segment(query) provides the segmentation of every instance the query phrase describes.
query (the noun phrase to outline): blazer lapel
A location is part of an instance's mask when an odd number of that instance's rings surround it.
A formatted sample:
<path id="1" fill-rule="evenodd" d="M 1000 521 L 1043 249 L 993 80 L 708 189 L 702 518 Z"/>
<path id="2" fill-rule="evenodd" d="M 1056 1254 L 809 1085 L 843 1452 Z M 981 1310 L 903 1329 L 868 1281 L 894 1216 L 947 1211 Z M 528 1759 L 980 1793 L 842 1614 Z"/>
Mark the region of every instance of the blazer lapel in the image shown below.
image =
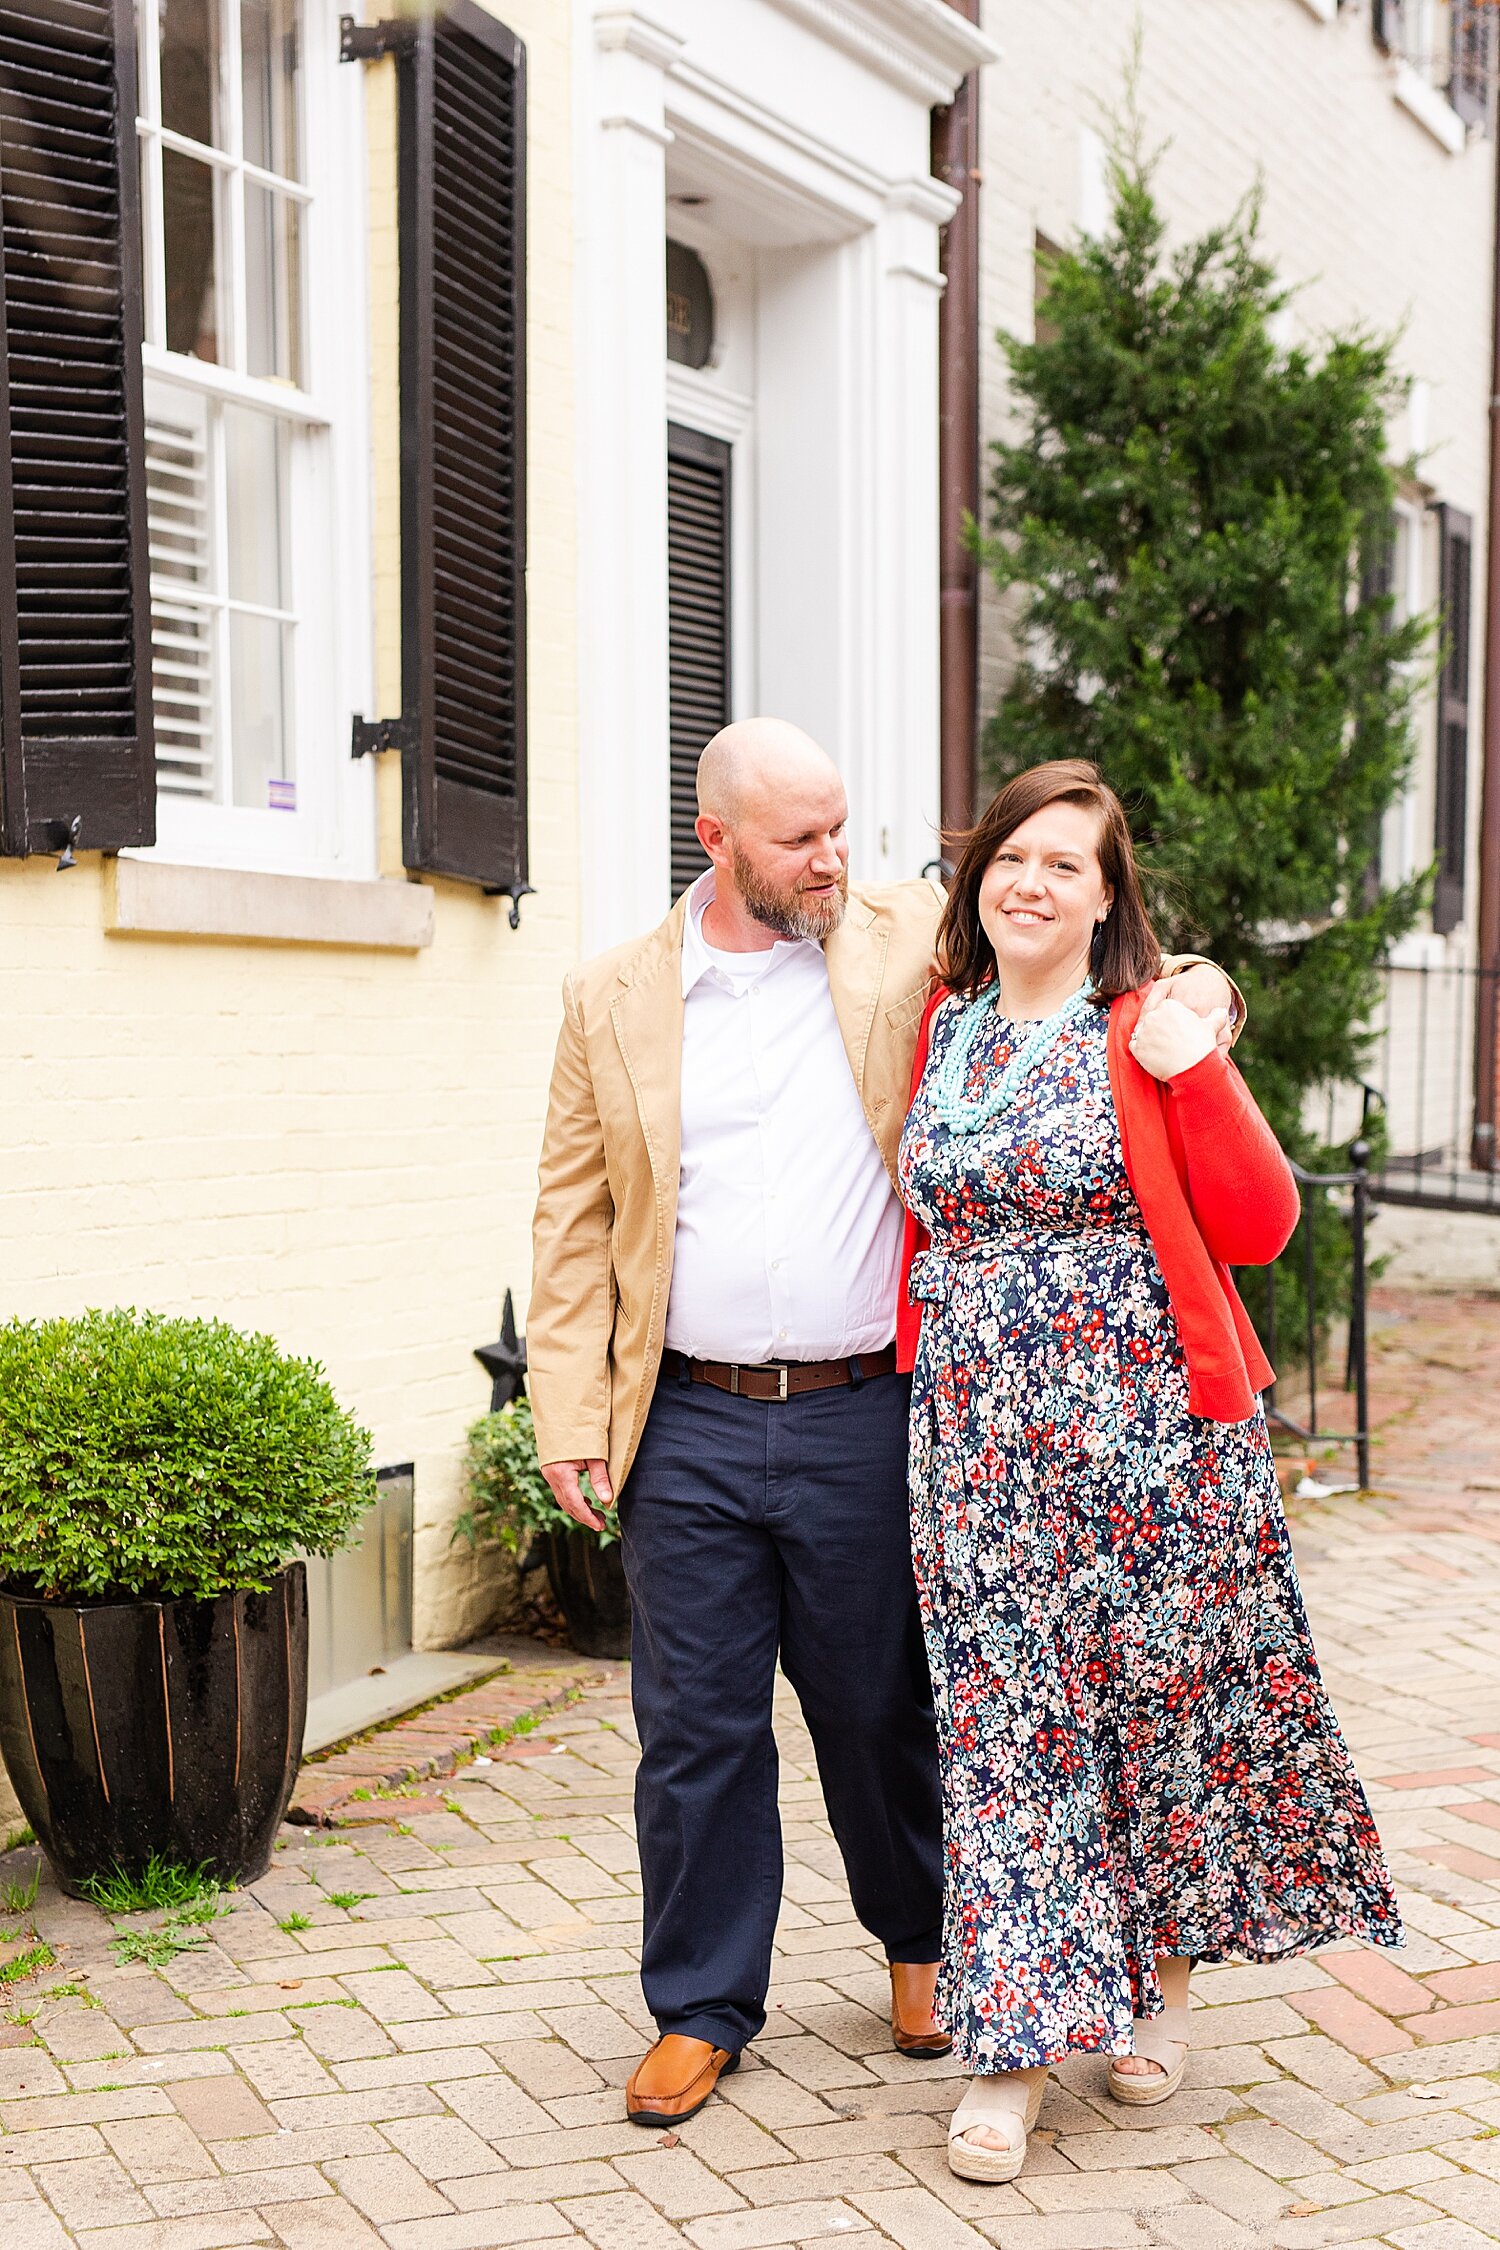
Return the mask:
<path id="1" fill-rule="evenodd" d="M 843 921 L 826 941 L 824 947 L 832 998 L 843 1041 L 862 1102 L 865 1096 L 865 1066 L 889 945 L 889 932 L 879 927 L 874 912 L 856 895 L 851 895 Z"/>
<path id="2" fill-rule="evenodd" d="M 681 1092 L 684 1009 L 681 980 L 683 931 L 688 901 L 685 893 L 650 943 L 621 970 L 619 991 L 611 1005 L 611 1018 L 623 1062 L 632 1087 L 652 1173 L 661 1237 L 669 1253 L 675 1224 L 681 1153 Z"/>

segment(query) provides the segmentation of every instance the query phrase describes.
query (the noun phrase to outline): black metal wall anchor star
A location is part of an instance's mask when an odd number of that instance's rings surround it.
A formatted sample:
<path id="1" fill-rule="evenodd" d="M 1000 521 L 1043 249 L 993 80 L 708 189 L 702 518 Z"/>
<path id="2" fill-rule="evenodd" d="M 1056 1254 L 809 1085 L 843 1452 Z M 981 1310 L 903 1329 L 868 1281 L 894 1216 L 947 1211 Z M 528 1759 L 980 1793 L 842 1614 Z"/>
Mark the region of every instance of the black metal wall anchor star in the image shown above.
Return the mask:
<path id="1" fill-rule="evenodd" d="M 493 1343 L 476 1349 L 474 1355 L 490 1376 L 492 1384 L 490 1411 L 498 1411 L 522 1394 L 525 1388 L 526 1354 L 524 1338 L 518 1336 L 515 1321 L 512 1291 L 508 1288 L 505 1293 L 499 1339 Z"/>

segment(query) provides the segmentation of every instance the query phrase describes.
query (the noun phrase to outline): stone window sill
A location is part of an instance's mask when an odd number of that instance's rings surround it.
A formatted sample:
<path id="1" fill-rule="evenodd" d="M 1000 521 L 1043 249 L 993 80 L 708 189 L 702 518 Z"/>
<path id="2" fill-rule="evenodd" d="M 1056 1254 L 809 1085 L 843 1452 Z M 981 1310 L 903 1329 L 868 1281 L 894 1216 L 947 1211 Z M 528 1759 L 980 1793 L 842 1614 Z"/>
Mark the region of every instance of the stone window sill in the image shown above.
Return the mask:
<path id="1" fill-rule="evenodd" d="M 1398 61 L 1395 67 L 1392 90 L 1394 99 L 1450 154 L 1459 155 L 1467 145 L 1467 133 L 1464 123 L 1445 96 L 1407 62 Z"/>
<path id="2" fill-rule="evenodd" d="M 125 857 L 105 861 L 104 927 L 112 937 L 157 937 L 415 952 L 431 945 L 434 932 L 434 893 L 429 887 L 391 880 L 355 881 L 194 866 Z"/>

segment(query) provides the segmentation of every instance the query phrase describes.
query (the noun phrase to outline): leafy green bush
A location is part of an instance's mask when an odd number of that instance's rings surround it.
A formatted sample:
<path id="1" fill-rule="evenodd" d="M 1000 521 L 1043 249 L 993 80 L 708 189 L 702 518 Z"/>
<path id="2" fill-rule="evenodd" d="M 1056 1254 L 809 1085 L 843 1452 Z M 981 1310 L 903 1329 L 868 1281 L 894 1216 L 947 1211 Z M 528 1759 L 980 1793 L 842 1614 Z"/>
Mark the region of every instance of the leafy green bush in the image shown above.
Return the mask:
<path id="1" fill-rule="evenodd" d="M 530 1404 L 524 1397 L 475 1421 L 468 1433 L 467 1484 L 470 1506 L 456 1521 L 454 1536 L 463 1535 L 473 1547 L 485 1538 L 497 1538 L 512 1554 L 518 1554 L 538 1534 L 567 1534 L 588 1529 L 576 1524 L 557 1503 L 540 1470 Z M 611 1544 L 618 1536 L 613 1513 L 605 1515 L 606 1528 L 596 1535 L 601 1546 Z M 597 1506 L 585 1477 L 585 1496 Z"/>
<path id="2" fill-rule="evenodd" d="M 122 1309 L 39 1323 L 16 1321 L 0 1326 L 0 1579 L 13 1591 L 52 1598 L 213 1597 L 237 1588 L 262 1588 L 298 1552 L 326 1554 L 346 1543 L 359 1516 L 375 1499 L 369 1436 L 339 1404 L 316 1362 L 288 1357 L 268 1336 L 243 1333 L 222 1322 L 166 1317 Z"/>

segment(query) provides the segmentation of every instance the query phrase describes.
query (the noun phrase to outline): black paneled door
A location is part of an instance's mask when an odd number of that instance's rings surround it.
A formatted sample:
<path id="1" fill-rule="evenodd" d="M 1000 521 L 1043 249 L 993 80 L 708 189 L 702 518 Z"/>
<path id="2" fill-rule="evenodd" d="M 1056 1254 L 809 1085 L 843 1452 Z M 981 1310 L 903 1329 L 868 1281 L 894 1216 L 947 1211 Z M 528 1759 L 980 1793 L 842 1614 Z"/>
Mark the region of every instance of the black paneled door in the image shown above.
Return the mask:
<path id="1" fill-rule="evenodd" d="M 668 424 L 668 518 L 671 827 L 671 893 L 675 900 L 708 863 L 695 834 L 697 763 L 706 741 L 730 719 L 730 523 L 731 447 L 725 442 L 676 424 Z"/>

